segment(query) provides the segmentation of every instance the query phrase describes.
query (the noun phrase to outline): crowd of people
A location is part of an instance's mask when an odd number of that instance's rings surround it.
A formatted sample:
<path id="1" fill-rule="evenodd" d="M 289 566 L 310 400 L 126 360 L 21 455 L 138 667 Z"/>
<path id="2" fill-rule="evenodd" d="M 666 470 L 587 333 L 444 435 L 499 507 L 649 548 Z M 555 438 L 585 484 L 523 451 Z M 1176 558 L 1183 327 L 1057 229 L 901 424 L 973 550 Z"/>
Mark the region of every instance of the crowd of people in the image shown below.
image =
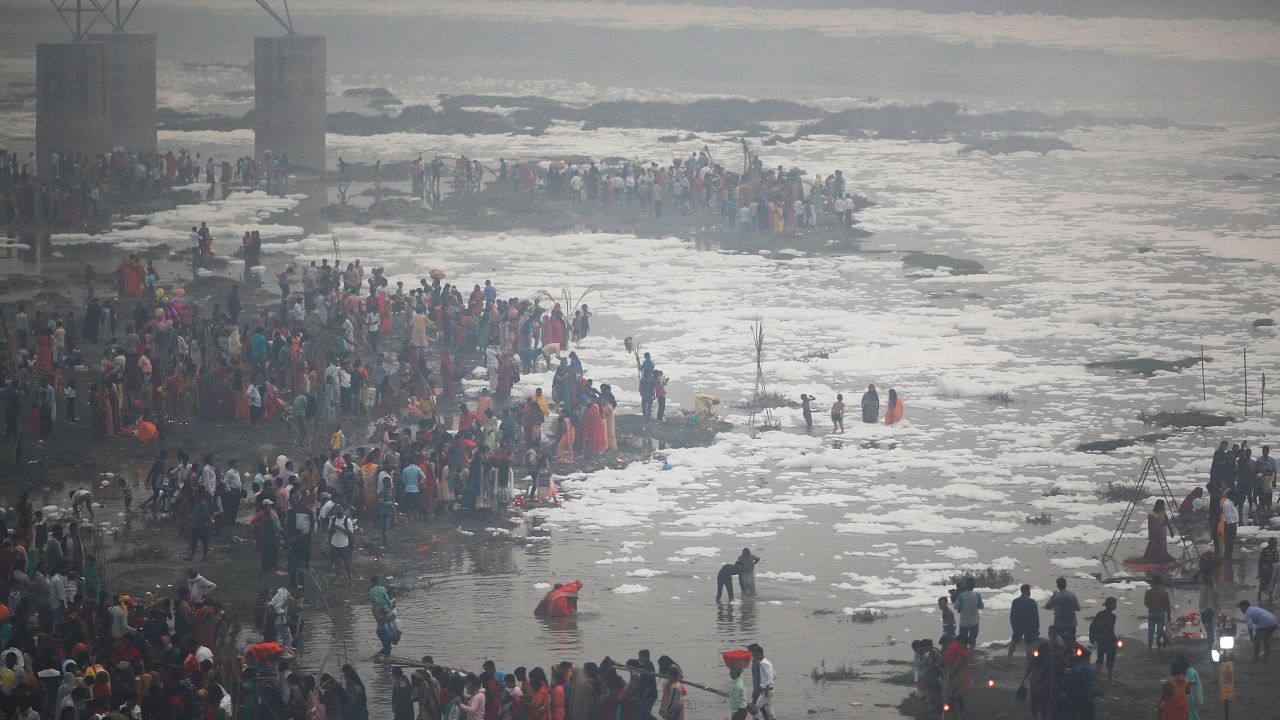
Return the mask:
<path id="1" fill-rule="evenodd" d="M 350 577 L 361 524 L 375 529 L 384 548 L 394 522 L 420 521 L 461 508 L 497 511 L 521 502 L 554 501 L 553 465 L 617 451 L 616 402 L 609 384 L 595 385 L 571 345 L 590 333 L 591 308 L 584 304 L 567 319 L 558 303 L 544 308 L 540 299 L 500 298 L 491 281 L 467 294 L 437 277 L 409 290 L 354 261 L 341 271 L 327 261 L 280 273 L 280 307 L 245 311 L 236 286 L 210 311 L 187 298 L 182 288 L 163 288 L 153 265 L 130 256 L 113 277 L 117 299 L 99 299 L 90 266 L 84 312 L 17 307 L 12 317 L 12 358 L 4 394 L 7 436 L 52 441 L 55 427 L 81 422 L 76 410 L 87 398 L 89 438 L 166 445 L 177 425 L 288 423 L 304 451 L 298 458 L 224 458 L 159 448 L 144 480 L 151 494 L 138 508 L 156 518 L 176 518 L 191 560 L 236 525 L 244 507 L 265 577 L 287 572 L 289 578 L 263 605 L 274 610 L 256 655 L 287 654 L 313 547 L 319 545 L 333 571 Z M 343 421 L 374 419 L 379 437 L 368 447 L 346 442 Z M 514 396 L 522 372 L 555 368 L 549 394 L 538 388 L 524 397 Z M 478 364 L 489 370 L 489 385 L 472 401 L 463 396 L 461 381 Z M 92 513 L 92 496 L 84 488 L 71 492 L 77 508 Z M 32 406 L 31 436 L 17 418 L 28 401 Z M 103 348 L 100 362 L 85 357 L 91 343 Z M 638 374 L 651 381 L 656 371 L 648 359 Z M 121 482 L 127 510 L 132 506 L 131 486 Z M 76 394 L 77 377 L 88 381 L 88 395 Z"/>
<path id="2" fill-rule="evenodd" d="M 799 168 L 768 167 L 743 143 L 744 164 L 741 172 L 713 160 L 708 148 L 666 162 L 612 159 L 598 164 L 594 160 L 572 163 L 564 161 L 510 161 L 500 157 L 495 168 L 483 165 L 479 160 L 463 156 L 453 160 L 453 193 L 458 196 L 477 194 L 483 190 L 486 178 L 491 178 L 489 187 L 518 196 L 539 194 L 568 204 L 608 208 L 623 207 L 644 208 L 660 220 L 666 211 L 682 214 L 718 213 L 729 228 L 745 234 L 795 234 L 819 228 L 826 216 L 830 225 L 851 229 L 854 212 L 868 201 L 848 189 L 843 171 L 807 178 Z M 429 160 L 419 156 L 409 163 L 413 195 L 436 205 L 441 199 L 440 181 L 446 165 L 440 157 Z M 340 175 L 345 176 L 347 165 L 340 163 Z"/>
<path id="3" fill-rule="evenodd" d="M 607 656 L 600 663 L 562 661 L 545 668 L 520 666 L 505 670 L 489 659 L 475 672 L 441 666 L 429 655 L 416 662 L 392 657 L 384 663 L 391 668 L 391 720 L 637 720 L 685 720 L 690 687 L 707 690 L 728 700 L 730 720 L 742 720 L 749 716 L 775 720 L 772 705 L 776 672 L 759 644 L 751 644 L 745 652 L 746 662 L 730 665 L 727 692 L 686 681 L 679 663 L 664 654 L 654 662 L 648 649 L 643 649 L 621 664 Z M 364 686 L 348 664 L 341 682 L 327 675 L 297 678 L 302 692 L 290 692 L 286 700 L 271 699 L 278 717 L 367 718 Z M 378 603 L 380 580 L 374 576 L 372 594 Z"/>
<path id="4" fill-rule="evenodd" d="M 1147 546 L 1144 554 L 1125 563 L 1149 572 L 1143 602 L 1148 653 L 1173 653 L 1169 674 L 1156 704 L 1159 720 L 1187 720 L 1200 717 L 1205 688 L 1190 658 L 1196 651 L 1211 651 L 1220 635 L 1235 633 L 1237 622 L 1243 622 L 1254 662 L 1269 660 L 1272 639 L 1280 623 L 1270 608 L 1280 584 L 1280 545 L 1270 537 L 1257 555 L 1256 599 L 1222 603 L 1218 587 L 1236 585 L 1232 572 L 1237 528 L 1242 521 L 1265 525 L 1270 520 L 1277 465 L 1266 445 L 1255 458 L 1248 442 L 1222 441 L 1214 454 L 1206 487 L 1197 487 L 1175 508 L 1162 499 L 1155 500 L 1147 517 Z M 1064 718 L 1086 720 L 1095 717 L 1096 685 L 1105 670 L 1107 680 L 1113 679 L 1117 655 L 1125 643 L 1117 624 L 1117 597 L 1105 597 L 1087 626 L 1087 644 L 1079 637 L 1078 618 L 1083 606 L 1064 576 L 1056 581 L 1057 588 L 1042 606 L 1032 596 L 1032 587 L 1024 583 L 1007 613 L 1012 633 L 1006 654 L 1012 659 L 1020 645 L 1026 649 L 1026 665 L 1017 696 L 1029 700 L 1030 715 L 1037 720 Z M 963 712 L 965 697 L 973 687 L 973 654 L 984 604 L 973 576 L 960 577 L 952 594 L 938 599 L 942 627 L 941 640 L 921 639 L 913 642 L 917 695 L 930 711 Z M 1196 589 L 1192 611 L 1177 616 L 1166 573 L 1176 570 L 1183 562 L 1169 553 L 1168 540 L 1192 531 L 1194 513 L 1207 510 L 1207 533 L 1214 547 L 1193 560 Z M 1040 611 L 1052 611 L 1052 623 L 1042 636 Z M 1183 651 L 1174 651 L 1175 639 Z"/>
<path id="5" fill-rule="evenodd" d="M 743 144 L 748 159 L 745 172 L 735 172 L 714 161 L 708 149 L 691 153 L 688 158 L 675 158 L 668 164 L 635 161 L 615 163 L 601 168 L 593 161 L 578 166 L 554 161 L 545 170 L 537 164 L 500 161 L 497 180 L 498 187 L 509 184 L 513 194 L 540 192 L 564 202 L 604 206 L 635 205 L 650 207 L 659 220 L 667 207 L 682 214 L 718 212 L 728 225 L 744 233 L 793 234 L 819 227 L 819 213 L 830 213 L 836 225 L 850 228 L 859 199 L 847 191 L 843 171 L 806 180 L 799 169 L 768 168 Z"/>
<path id="6" fill-rule="evenodd" d="M 82 527 L 76 518 L 90 504 L 75 502 L 75 513 L 68 524 L 41 515 L 24 491 L 13 512 L 17 522 L 11 530 L 0 518 L 0 701 L 0 715 L 23 720 L 74 720 L 105 717 L 190 719 L 230 716 L 232 679 L 222 643 L 224 610 L 213 594 L 217 587 L 193 568 L 172 595 L 158 592 L 132 596 L 111 591 L 92 548 L 92 525 Z"/>
<path id="7" fill-rule="evenodd" d="M 164 193 L 171 188 L 203 183 L 211 186 L 220 183 L 225 192 L 234 186 L 255 188 L 264 181 L 269 191 L 283 192 L 289 165 L 287 155 L 274 158 L 269 154 L 260 159 L 248 156 L 219 161 L 186 150 L 140 151 L 117 147 L 107 152 L 95 154 L 50 151 L 48 172 L 38 176 L 35 152 L 23 157 L 16 152 L 0 148 L 0 223 L 42 224 L 50 226 L 94 231 L 107 224 L 102 214 L 103 202 L 112 197 L 125 198 L 131 195 Z"/>

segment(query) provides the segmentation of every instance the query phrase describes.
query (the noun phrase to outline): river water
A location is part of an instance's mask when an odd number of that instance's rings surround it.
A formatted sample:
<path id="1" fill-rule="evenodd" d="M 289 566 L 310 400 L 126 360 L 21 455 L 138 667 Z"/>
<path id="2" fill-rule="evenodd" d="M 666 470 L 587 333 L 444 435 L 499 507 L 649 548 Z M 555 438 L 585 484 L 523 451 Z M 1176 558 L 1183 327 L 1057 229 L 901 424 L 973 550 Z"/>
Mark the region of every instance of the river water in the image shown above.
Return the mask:
<path id="1" fill-rule="evenodd" d="M 1119 595 L 1122 633 L 1141 632 L 1140 584 L 1099 584 L 1090 573 L 1108 573 L 1097 560 L 1124 508 L 1097 495 L 1110 482 L 1133 482 L 1152 444 L 1095 455 L 1075 451 L 1078 443 L 1152 433 L 1139 414 L 1198 408 L 1238 418 L 1228 430 L 1177 432 L 1154 446 L 1178 496 L 1203 481 L 1212 449 L 1221 438 L 1265 443 L 1277 429 L 1257 404 L 1263 372 L 1274 377 L 1280 339 L 1252 321 L 1274 314 L 1280 246 L 1280 180 L 1224 180 L 1229 174 L 1268 179 L 1280 171 L 1280 124 L 1170 92 L 1154 105 L 1173 112 L 1195 106 L 1194 119 L 1222 122 L 1221 129 L 1093 126 L 1060 135 L 1079 150 L 1007 155 L 960 154 L 960 144 L 814 138 L 760 150 L 765 164 L 794 164 L 824 175 L 839 168 L 875 205 L 858 216 L 871 236 L 858 254 L 828 258 L 729 254 L 690 241 L 598 234 L 442 234 L 404 223 L 328 227 L 314 216 L 315 192 L 298 215 L 281 214 L 281 201 L 237 194 L 223 206 L 182 209 L 122 238 L 145 245 L 208 214 L 219 219 L 228 244 L 250 225 L 273 239 L 267 265 L 325 257 L 336 233 L 344 253 L 411 283 L 436 266 L 465 284 L 491 278 L 503 294 L 600 288 L 591 298 L 594 333 L 577 348 L 591 378 L 613 383 L 625 413 L 639 408 L 632 361 L 622 338 L 635 337 L 672 379 L 672 406 L 688 408 L 696 391 L 717 395 L 734 429 L 707 448 L 671 450 L 660 460 L 562 479 L 568 498 L 561 508 L 541 511 L 550 539 L 524 540 L 521 527 L 474 516 L 425 530 L 411 576 L 399 578 L 403 658 L 431 654 L 442 664 L 474 669 L 491 656 L 501 667 L 629 657 L 642 646 L 678 658 L 692 680 L 721 684 L 720 650 L 763 643 L 780 673 L 777 705 L 785 717 L 896 702 L 902 690 L 872 680 L 901 669 L 882 662 L 910 659 L 909 640 L 941 633 L 934 603 L 958 568 L 1009 569 L 1015 584 L 987 592 L 981 641 L 1004 640 L 1004 613 L 1020 582 L 1032 583 L 1040 600 L 1056 575 L 1068 576 L 1090 615 L 1106 595 Z M 581 132 L 561 124 L 542 137 L 395 135 L 329 138 L 331 160 L 401 159 L 421 151 L 483 159 L 581 154 L 674 158 L 706 144 L 731 153 L 731 137 L 704 136 L 694 143 L 659 146 L 655 138 L 681 128 Z M 405 98 L 471 90 L 577 97 L 653 96 L 656 89 L 624 74 L 611 85 L 555 53 L 530 69 L 454 51 L 450 77 L 345 64 L 333 85 L 383 84 Z M 374 702 L 387 703 L 390 686 L 372 666 L 373 627 L 359 583 L 315 615 L 304 658 L 313 669 L 349 658 L 370 681 Z M 796 399 L 802 392 L 817 396 L 817 430 L 805 434 L 798 411 L 778 410 L 783 430 L 751 437 L 733 404 L 749 397 L 756 377 L 749 325 L 764 320 L 768 387 Z M 897 427 L 861 424 L 851 412 L 845 434 L 830 435 L 822 418 L 837 392 L 853 406 L 868 382 L 903 395 L 907 419 Z M 996 108 L 1022 103 L 1053 109 L 1050 89 L 1011 98 L 956 69 L 968 84 L 950 93 L 901 69 L 899 97 L 964 97 Z M 715 571 L 746 545 L 761 557 L 758 598 L 721 606 L 713 601 Z M 583 618 L 559 625 L 534 620 L 531 610 L 551 582 L 583 579 Z M 1213 359 L 1200 369 L 1146 376 L 1087 370 L 1087 362 L 1143 357 L 1173 360 L 1201 354 Z M 251 133 L 161 133 L 161 143 L 224 156 L 252 149 Z M 212 88 L 240 88 L 252 76 L 232 70 L 210 82 L 173 72 L 161 90 L 216 105 Z M 908 251 L 935 252 L 981 262 L 986 273 L 962 276 L 903 267 Z M 759 77 L 759 94 L 832 97 L 850 94 L 821 73 L 807 92 L 769 70 Z M 1074 84 L 1066 94 L 1073 106 L 1126 110 L 1123 81 L 1094 94 Z M 1146 59 L 1131 63 L 1222 78 L 1224 60 Z M 807 675 L 822 663 L 861 670 L 869 681 L 819 684 Z M 959 44 L 939 49 L 943 61 L 989 62 L 983 48 Z M 691 719 L 723 717 L 722 704 L 697 693 Z M 1019 50 L 1046 68 L 1077 50 Z M 1119 555 L 1140 554 L 1145 531 L 1135 519 Z M 673 96 L 698 90 L 658 63 Z M 806 36 L 777 41 L 794 68 Z M 850 622 L 848 614 L 865 607 L 888 615 L 873 623 Z M 906 58 L 921 40 L 877 41 Z M 1114 64 L 1090 54 L 1086 66 L 1099 78 Z M 225 48 L 196 45 L 204 59 L 224 60 Z M 751 94 L 751 82 L 726 79 L 733 91 Z M 545 374 L 524 379 L 525 389 L 550 383 Z M 1246 347 L 1250 404 L 1244 420 Z M 19 112 L 5 117 L 20 128 L 30 121 Z M 732 41 L 716 34 L 705 53 Z M 536 25 L 529 44 L 552 30 Z M 818 48 L 839 52 L 826 35 Z M 487 76 L 466 81 L 468 66 Z M 1050 524 L 1025 522 L 1045 513 Z"/>

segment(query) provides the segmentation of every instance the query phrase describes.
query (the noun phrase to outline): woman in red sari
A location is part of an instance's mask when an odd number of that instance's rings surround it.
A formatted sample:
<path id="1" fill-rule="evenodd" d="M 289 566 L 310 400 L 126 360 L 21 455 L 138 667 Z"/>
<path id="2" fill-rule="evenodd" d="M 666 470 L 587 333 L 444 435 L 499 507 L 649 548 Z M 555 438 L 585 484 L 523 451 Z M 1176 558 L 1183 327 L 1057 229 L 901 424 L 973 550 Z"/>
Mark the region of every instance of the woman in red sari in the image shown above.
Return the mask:
<path id="1" fill-rule="evenodd" d="M 500 362 L 494 397 L 501 405 L 509 401 L 514 383 L 519 381 L 519 367 L 510 354 L 505 354 Z"/>
<path id="2" fill-rule="evenodd" d="M 92 384 L 89 391 L 90 421 L 91 436 L 95 439 L 105 439 L 114 433 L 111 422 L 111 414 L 106 396 L 97 384 Z"/>
<path id="3" fill-rule="evenodd" d="M 451 397 L 453 392 L 454 366 L 447 350 L 441 350 L 440 373 L 442 386 L 441 397 Z"/>
<path id="4" fill-rule="evenodd" d="M 607 447 L 607 439 L 604 424 L 599 405 L 595 403 L 590 403 L 587 410 L 582 419 L 582 428 L 584 435 L 584 447 L 589 457 L 599 456 Z"/>
<path id="5" fill-rule="evenodd" d="M 169 378 L 164 381 L 165 413 L 169 418 L 179 420 L 184 419 L 183 404 L 185 392 L 185 381 L 183 375 L 179 372 L 175 371 Z"/>
<path id="6" fill-rule="evenodd" d="M 52 340 L 50 335 L 46 332 L 42 332 L 37 338 L 37 348 L 36 365 L 38 370 L 45 373 L 51 372 L 53 368 L 53 361 Z"/>
<path id="7" fill-rule="evenodd" d="M 269 422 L 275 419 L 284 409 L 284 403 L 277 395 L 275 385 L 269 382 L 266 385 L 266 395 L 263 399 L 264 412 L 266 418 Z"/>

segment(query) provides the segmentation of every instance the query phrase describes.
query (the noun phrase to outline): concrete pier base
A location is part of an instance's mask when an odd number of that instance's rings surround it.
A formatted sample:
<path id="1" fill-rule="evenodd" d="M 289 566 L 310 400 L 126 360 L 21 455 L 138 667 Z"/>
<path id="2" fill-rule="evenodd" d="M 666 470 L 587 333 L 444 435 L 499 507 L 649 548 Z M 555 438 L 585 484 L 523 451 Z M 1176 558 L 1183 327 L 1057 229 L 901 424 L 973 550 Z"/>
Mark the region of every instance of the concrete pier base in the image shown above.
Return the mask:
<path id="1" fill-rule="evenodd" d="M 149 152 L 157 150 L 156 40 L 156 34 L 115 32 L 90 35 L 90 40 L 106 44 L 107 74 L 111 124 L 109 136 L 111 145 L 123 147 L 131 151 Z"/>
<path id="2" fill-rule="evenodd" d="M 55 151 L 62 157 L 79 153 L 94 154 L 109 151 L 111 125 L 107 49 L 103 42 L 65 42 L 37 44 L 37 114 L 36 145 L 38 174 L 43 179 L 53 177 L 52 155 Z"/>
<path id="3" fill-rule="evenodd" d="M 327 77 L 326 70 L 326 39 L 321 36 L 287 35 L 289 36 L 255 38 L 255 154 L 260 160 L 267 149 L 275 156 L 288 155 L 291 171 L 323 172 L 325 165 L 325 140 Z"/>

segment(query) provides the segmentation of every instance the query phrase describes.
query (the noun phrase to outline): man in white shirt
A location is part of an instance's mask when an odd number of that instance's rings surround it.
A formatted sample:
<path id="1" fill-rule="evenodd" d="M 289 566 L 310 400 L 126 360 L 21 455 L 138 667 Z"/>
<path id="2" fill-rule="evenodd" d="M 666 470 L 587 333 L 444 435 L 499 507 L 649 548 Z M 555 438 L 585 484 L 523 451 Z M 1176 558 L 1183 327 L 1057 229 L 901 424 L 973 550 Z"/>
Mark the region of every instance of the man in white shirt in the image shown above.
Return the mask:
<path id="1" fill-rule="evenodd" d="M 188 573 L 187 585 L 192 603 L 200 603 L 216 589 L 217 585 L 200 574 L 196 569 L 192 568 Z"/>
<path id="2" fill-rule="evenodd" d="M 373 352 L 378 352 L 378 344 L 380 325 L 380 316 L 374 303 L 370 300 L 368 313 L 366 313 L 364 323 L 370 347 Z"/>
<path id="3" fill-rule="evenodd" d="M 582 198 L 582 193 L 583 183 L 582 176 L 578 174 L 574 174 L 570 180 L 570 187 L 572 191 L 571 196 L 571 201 L 575 203 L 580 202 Z"/>
<path id="4" fill-rule="evenodd" d="M 65 617 L 66 593 L 66 584 L 61 568 L 53 568 L 49 581 L 49 601 L 55 626 L 61 625 Z"/>
<path id="5" fill-rule="evenodd" d="M 740 233 L 750 235 L 752 230 L 752 220 L 750 206 L 745 204 L 737 209 L 737 222 Z"/>
<path id="6" fill-rule="evenodd" d="M 224 524 L 228 526 L 235 525 L 239 507 L 243 492 L 242 477 L 238 470 L 237 461 L 233 459 L 228 461 L 228 469 L 224 475 L 223 482 L 227 489 L 223 504 L 224 512 Z"/>
<path id="7" fill-rule="evenodd" d="M 329 457 L 324 464 L 322 468 L 322 477 L 327 487 L 331 490 L 337 488 L 340 478 L 340 474 L 336 466 L 338 457 L 338 451 L 331 451 Z"/>
<path id="8" fill-rule="evenodd" d="M 205 455 L 199 478 L 199 483 L 201 487 L 210 497 L 214 497 L 216 493 L 217 477 L 216 470 L 214 466 L 214 459 L 212 455 Z"/>
<path id="9" fill-rule="evenodd" d="M 752 665 L 753 699 L 751 704 L 755 709 L 752 713 L 752 717 L 762 717 L 766 720 L 775 720 L 776 717 L 772 711 L 772 694 L 776 676 L 772 663 L 764 657 L 763 647 L 754 643 L 748 646 L 748 650 L 752 653 Z"/>
<path id="10" fill-rule="evenodd" d="M 1240 518 L 1236 503 L 1236 492 L 1230 492 L 1225 495 L 1221 506 L 1224 529 L 1224 551 L 1223 556 L 1226 563 L 1231 561 Z"/>
<path id="11" fill-rule="evenodd" d="M 349 579 L 352 577 L 351 556 L 354 537 L 354 523 L 351 518 L 346 516 L 345 509 L 342 503 L 336 503 L 332 510 L 332 518 L 329 531 L 329 564 L 331 571 L 340 563 L 345 569 Z"/>
<path id="12" fill-rule="evenodd" d="M 261 417 L 263 406 L 261 391 L 257 384 L 250 383 L 246 391 L 246 395 L 249 406 L 251 423 L 256 424 Z"/>
<path id="13" fill-rule="evenodd" d="M 202 239 L 197 228 L 193 226 L 189 237 L 191 252 L 193 276 L 197 274 L 201 253 L 201 249 Z"/>
<path id="14" fill-rule="evenodd" d="M 327 492 L 321 492 L 318 497 L 320 505 L 317 515 L 320 525 L 321 532 L 327 534 L 329 531 L 334 512 L 337 506 L 337 502 L 332 499 L 331 493 Z"/>
<path id="15" fill-rule="evenodd" d="M 340 366 L 338 370 L 338 378 L 340 401 L 340 409 L 343 414 L 350 413 L 352 409 L 351 398 L 352 377 L 350 372 L 346 368 Z"/>

